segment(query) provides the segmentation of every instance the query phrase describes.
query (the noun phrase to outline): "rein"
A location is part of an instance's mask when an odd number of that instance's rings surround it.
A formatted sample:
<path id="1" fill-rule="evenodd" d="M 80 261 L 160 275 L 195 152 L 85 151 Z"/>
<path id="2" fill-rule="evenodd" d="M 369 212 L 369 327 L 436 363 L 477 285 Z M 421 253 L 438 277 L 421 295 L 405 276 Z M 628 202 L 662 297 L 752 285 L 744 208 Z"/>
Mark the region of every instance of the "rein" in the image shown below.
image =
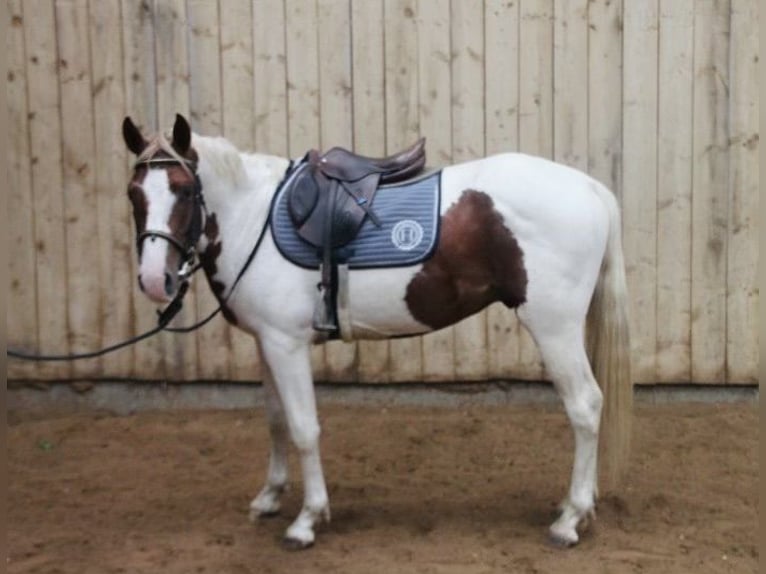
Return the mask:
<path id="1" fill-rule="evenodd" d="M 151 330 L 116 344 L 92 352 L 54 355 L 42 355 L 7 349 L 7 356 L 18 359 L 40 362 L 67 361 L 99 357 L 139 342 L 163 331 L 184 334 L 192 332 L 204 326 L 220 313 L 233 294 L 235 289 L 254 259 L 257 252 L 261 245 L 269 227 L 270 214 L 279 190 L 292 172 L 294 164 L 291 160 L 285 174 L 276 189 L 267 214 L 266 219 L 255 244 L 235 279 L 230 290 L 220 301 L 218 307 L 205 318 L 190 326 L 182 327 L 171 327 L 167 326 L 183 307 L 183 299 L 189 287 L 189 279 L 201 267 L 200 263 L 192 263 L 196 257 L 196 242 L 189 247 L 185 247 L 174 237 L 163 232 L 145 231 L 139 237 L 137 242 L 139 246 L 146 238 L 156 236 L 167 240 L 186 257 L 179 274 L 182 281 L 175 297 L 162 311 L 157 311 L 159 325 Z M 200 210 L 195 211 L 201 215 L 194 220 L 200 220 L 203 212 L 207 219 L 208 215 L 202 194 L 202 186 L 196 173 L 192 172 L 196 180 L 195 199 L 199 197 Z M 136 165 L 151 163 L 181 163 L 173 158 L 140 161 Z M 203 228 L 200 221 L 198 240 Z M 197 232 L 191 229 L 189 234 Z M 196 225 L 192 222 L 192 229 Z"/>

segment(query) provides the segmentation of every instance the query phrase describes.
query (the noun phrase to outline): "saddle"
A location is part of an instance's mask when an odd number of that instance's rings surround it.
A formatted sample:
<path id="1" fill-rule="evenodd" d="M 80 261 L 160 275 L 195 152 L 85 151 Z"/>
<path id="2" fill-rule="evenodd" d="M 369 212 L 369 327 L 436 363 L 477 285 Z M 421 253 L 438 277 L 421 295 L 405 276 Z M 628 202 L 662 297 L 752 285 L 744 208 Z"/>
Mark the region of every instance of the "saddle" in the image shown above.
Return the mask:
<path id="1" fill-rule="evenodd" d="M 316 149 L 307 153 L 285 191 L 289 215 L 299 237 L 317 248 L 321 256 L 321 281 L 318 285 L 319 297 L 312 326 L 319 331 L 337 334 L 338 330 L 335 301 L 337 294 L 337 267 L 349 257 L 342 248 L 354 239 L 368 216 L 377 227 L 381 225 L 372 207 L 374 197 L 379 185 L 396 183 L 415 176 L 423 170 L 425 163 L 425 139 L 421 138 L 411 147 L 397 154 L 383 158 L 372 158 L 358 155 L 339 147 L 334 147 L 321 156 Z"/>

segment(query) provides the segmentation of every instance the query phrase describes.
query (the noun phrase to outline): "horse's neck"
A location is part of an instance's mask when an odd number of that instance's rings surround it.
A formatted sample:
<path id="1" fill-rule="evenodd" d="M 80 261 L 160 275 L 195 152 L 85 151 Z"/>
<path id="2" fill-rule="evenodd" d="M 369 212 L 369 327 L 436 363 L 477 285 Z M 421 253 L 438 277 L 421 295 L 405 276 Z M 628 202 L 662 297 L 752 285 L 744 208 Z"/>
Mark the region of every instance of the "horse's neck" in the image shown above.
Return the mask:
<path id="1" fill-rule="evenodd" d="M 216 240 L 222 242 L 221 258 L 238 260 L 238 254 L 244 250 L 249 250 L 265 224 L 273 195 L 283 176 L 289 163 L 287 159 L 259 154 L 248 154 L 239 152 L 229 143 L 219 138 L 199 138 L 196 143 L 199 156 L 199 166 L 198 171 L 208 212 L 215 215 L 220 235 Z"/>

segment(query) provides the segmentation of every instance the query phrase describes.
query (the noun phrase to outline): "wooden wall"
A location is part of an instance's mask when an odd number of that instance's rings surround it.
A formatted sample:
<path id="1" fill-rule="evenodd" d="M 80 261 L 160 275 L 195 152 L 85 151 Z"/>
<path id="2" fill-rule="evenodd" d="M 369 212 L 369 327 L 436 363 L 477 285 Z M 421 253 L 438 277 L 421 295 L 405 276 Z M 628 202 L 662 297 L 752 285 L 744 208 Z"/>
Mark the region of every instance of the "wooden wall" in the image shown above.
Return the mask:
<path id="1" fill-rule="evenodd" d="M 426 135 L 430 165 L 452 163 L 508 149 L 542 155 L 586 170 L 612 187 L 622 201 L 637 382 L 747 383 L 757 381 L 757 286 L 758 10 L 756 0 L 218 0 L 10 0 L 7 27 L 10 173 L 7 185 L 10 248 L 8 342 L 43 353 L 91 350 L 154 326 L 155 310 L 137 291 L 133 231 L 125 191 L 129 162 L 120 137 L 120 123 L 127 113 L 148 129 L 169 128 L 177 111 L 187 115 L 199 133 L 227 135 L 239 147 L 299 157 L 309 147 L 349 146 L 364 154 L 385 154 Z M 532 342 L 510 312 L 494 307 L 454 327 L 422 338 L 384 342 L 334 343 L 314 349 L 315 368 L 318 379 L 362 382 L 538 379 L 545 376 Z M 219 320 L 194 335 L 164 335 L 99 360 L 37 365 L 10 361 L 8 378 L 48 379 L 101 378 L 258 380 L 260 363 L 251 340 Z M 189 323 L 215 307 L 207 289 L 196 289 L 187 302 L 181 320 Z"/>

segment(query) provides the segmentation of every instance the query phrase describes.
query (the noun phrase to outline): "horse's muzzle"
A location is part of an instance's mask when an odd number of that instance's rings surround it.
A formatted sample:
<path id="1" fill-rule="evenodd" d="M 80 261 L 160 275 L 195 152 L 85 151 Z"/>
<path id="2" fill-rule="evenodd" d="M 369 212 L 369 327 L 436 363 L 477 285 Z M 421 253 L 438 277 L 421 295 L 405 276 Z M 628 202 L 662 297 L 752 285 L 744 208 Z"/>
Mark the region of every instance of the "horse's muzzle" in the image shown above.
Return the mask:
<path id="1" fill-rule="evenodd" d="M 171 301 L 177 290 L 178 282 L 177 278 L 171 273 L 166 271 L 163 275 L 139 275 L 138 278 L 139 287 L 143 293 L 147 295 L 151 300 L 157 303 L 166 303 Z"/>

